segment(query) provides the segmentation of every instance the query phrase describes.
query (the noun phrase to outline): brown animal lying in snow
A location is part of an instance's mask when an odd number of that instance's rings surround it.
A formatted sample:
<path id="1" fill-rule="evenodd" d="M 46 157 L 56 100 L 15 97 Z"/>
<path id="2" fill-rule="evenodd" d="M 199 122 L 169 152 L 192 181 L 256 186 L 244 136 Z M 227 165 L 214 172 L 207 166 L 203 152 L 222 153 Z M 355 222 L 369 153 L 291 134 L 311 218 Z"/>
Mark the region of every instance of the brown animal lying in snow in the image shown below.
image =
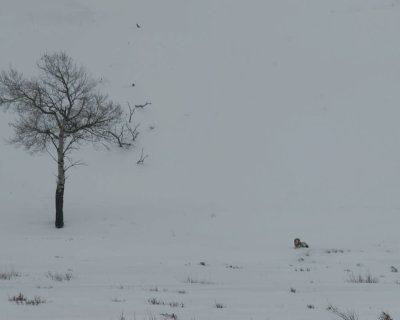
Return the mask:
<path id="1" fill-rule="evenodd" d="M 297 248 L 307 248 L 309 247 L 307 243 L 305 242 L 300 241 L 300 239 L 299 238 L 295 238 L 294 241 L 294 247 Z"/>

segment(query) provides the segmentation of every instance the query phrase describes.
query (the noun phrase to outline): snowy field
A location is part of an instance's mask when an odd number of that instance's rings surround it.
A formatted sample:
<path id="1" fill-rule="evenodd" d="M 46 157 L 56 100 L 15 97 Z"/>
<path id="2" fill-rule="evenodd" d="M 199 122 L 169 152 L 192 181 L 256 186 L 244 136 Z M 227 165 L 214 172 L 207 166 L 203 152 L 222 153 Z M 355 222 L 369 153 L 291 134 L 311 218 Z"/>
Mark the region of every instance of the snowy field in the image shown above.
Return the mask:
<path id="1" fill-rule="evenodd" d="M 400 320 L 400 209 L 400 41 L 400 0 L 171 0 L 167 1 L 45 0 L 0 0 L 0 71 L 12 65 L 27 76 L 35 76 L 35 63 L 43 53 L 64 50 L 101 82 L 101 89 L 123 105 L 151 102 L 149 107 L 134 113 L 141 132 L 134 151 L 87 146 L 73 155 L 87 164 L 72 170 L 66 183 L 65 204 L 65 229 L 54 229 L 54 201 L 56 165 L 47 154 L 31 155 L 6 143 L 13 130 L 6 125 L 14 115 L 0 112 L 0 319 L 160 320 L 165 319 L 194 320 L 305 320 L 340 319 L 327 309 L 330 304 L 344 311 L 354 310 L 360 320 L 377 318 L 383 311 Z M 38 298 L 40 305 L 24 305 L 9 301 L 20 294 L 29 299 Z M 293 238 L 299 237 L 310 245 L 310 249 L 293 249 Z M 143 148 L 148 157 L 142 166 L 135 165 Z"/>

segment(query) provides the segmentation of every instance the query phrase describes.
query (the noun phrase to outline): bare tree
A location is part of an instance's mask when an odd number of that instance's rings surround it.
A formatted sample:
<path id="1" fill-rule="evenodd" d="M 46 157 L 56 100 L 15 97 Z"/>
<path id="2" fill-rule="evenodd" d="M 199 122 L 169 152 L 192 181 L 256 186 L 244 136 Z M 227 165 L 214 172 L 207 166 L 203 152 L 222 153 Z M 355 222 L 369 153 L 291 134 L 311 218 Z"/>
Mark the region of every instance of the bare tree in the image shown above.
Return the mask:
<path id="1" fill-rule="evenodd" d="M 96 89 L 98 82 L 92 79 L 83 67 L 79 66 L 66 54 L 62 52 L 53 54 L 44 54 L 38 62 L 37 66 L 40 72 L 39 76 L 29 79 L 13 68 L 0 74 L 0 105 L 15 112 L 17 116 L 15 121 L 11 124 L 15 131 L 15 135 L 10 141 L 15 144 L 20 145 L 32 152 L 38 152 L 47 151 L 58 164 L 58 169 L 55 199 L 56 216 L 55 227 L 60 228 L 64 227 L 63 206 L 65 183 L 65 173 L 71 167 L 80 163 L 76 162 L 65 163 L 69 158 L 70 152 L 77 149 L 84 143 L 111 142 L 115 140 L 115 128 L 126 122 L 121 106 L 108 99 L 107 95 L 99 93 Z"/>

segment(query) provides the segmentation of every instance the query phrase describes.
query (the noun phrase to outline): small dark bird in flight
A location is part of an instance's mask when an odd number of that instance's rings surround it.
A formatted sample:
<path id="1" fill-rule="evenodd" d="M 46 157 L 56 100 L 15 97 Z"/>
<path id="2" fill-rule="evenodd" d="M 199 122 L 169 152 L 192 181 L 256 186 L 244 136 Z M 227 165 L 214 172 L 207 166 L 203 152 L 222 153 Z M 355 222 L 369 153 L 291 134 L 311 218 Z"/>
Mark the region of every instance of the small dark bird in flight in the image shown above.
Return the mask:
<path id="1" fill-rule="evenodd" d="M 136 24 L 137 28 L 141 28 L 142 27 L 138 24 Z"/>
<path id="2" fill-rule="evenodd" d="M 131 86 L 134 87 L 135 85 L 135 83 L 132 83 Z"/>

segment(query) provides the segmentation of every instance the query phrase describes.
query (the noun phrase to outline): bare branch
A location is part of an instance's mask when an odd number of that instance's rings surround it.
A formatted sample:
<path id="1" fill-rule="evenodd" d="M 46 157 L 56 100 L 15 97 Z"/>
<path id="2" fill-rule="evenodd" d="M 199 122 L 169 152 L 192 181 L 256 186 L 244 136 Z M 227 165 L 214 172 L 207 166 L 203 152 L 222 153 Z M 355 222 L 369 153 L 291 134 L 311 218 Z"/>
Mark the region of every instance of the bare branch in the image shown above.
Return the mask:
<path id="1" fill-rule="evenodd" d="M 128 101 L 127 105 L 128 103 L 129 110 L 129 114 L 128 123 L 131 123 L 133 115 L 135 111 L 136 107 L 132 107 L 130 103 Z"/>
<path id="2" fill-rule="evenodd" d="M 136 163 L 138 165 L 143 165 L 145 160 L 148 156 L 148 154 L 144 155 L 144 149 L 142 149 L 140 158 L 138 160 Z"/>
<path id="3" fill-rule="evenodd" d="M 128 125 L 126 127 L 129 132 L 130 133 L 132 142 L 135 142 L 139 134 L 138 129 L 140 125 L 140 123 L 136 125 L 135 128 L 132 129 L 132 127 Z"/>
<path id="4" fill-rule="evenodd" d="M 79 166 L 86 165 L 86 163 L 82 161 L 75 161 L 71 162 L 68 166 L 65 167 L 65 172 L 66 172 L 70 169 L 74 167 Z"/>
<path id="5" fill-rule="evenodd" d="M 144 109 L 146 106 L 151 105 L 151 102 L 145 102 L 147 103 L 136 105 L 135 104 L 135 108 L 137 108 Z"/>
<path id="6" fill-rule="evenodd" d="M 108 133 L 117 144 L 118 146 L 122 148 L 125 147 L 129 147 L 133 144 L 131 143 L 126 141 L 126 135 L 127 127 L 126 125 L 122 125 L 122 126 L 114 128 L 114 130 L 110 130 Z"/>
<path id="7" fill-rule="evenodd" d="M 52 154 L 48 147 L 46 145 L 46 151 L 52 159 L 56 162 L 57 162 L 57 161 L 56 157 Z"/>

